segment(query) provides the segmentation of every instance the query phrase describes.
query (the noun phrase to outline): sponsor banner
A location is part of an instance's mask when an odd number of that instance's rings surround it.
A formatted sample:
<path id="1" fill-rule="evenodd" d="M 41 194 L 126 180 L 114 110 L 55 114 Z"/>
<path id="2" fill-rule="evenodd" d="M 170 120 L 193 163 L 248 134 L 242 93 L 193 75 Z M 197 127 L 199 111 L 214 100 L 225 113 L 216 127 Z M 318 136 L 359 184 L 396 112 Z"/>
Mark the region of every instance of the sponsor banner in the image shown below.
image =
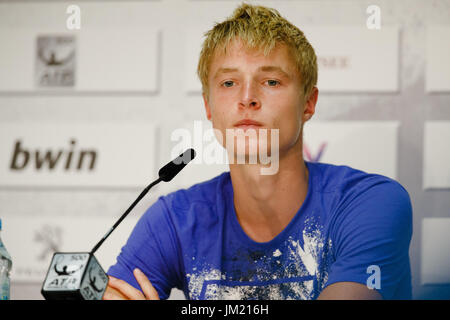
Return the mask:
<path id="1" fill-rule="evenodd" d="M 14 28 L 14 41 L 11 41 L 11 28 L 0 27 L 0 43 L 8 44 L 0 50 L 0 91 L 13 92 L 45 91 L 80 92 L 106 92 L 110 91 L 135 92 L 158 92 L 158 71 L 159 31 L 154 29 L 138 28 L 97 28 L 87 27 L 73 32 L 63 28 L 59 29 L 37 28 Z"/>
<path id="2" fill-rule="evenodd" d="M 426 92 L 450 92 L 450 86 L 450 26 L 427 26 L 426 41 L 427 48 L 426 59 Z"/>
<path id="3" fill-rule="evenodd" d="M 119 217 L 94 217 L 88 216 L 66 217 L 53 216 L 29 217 L 15 217 L 9 216 L 2 216 L 3 227 L 2 239 L 13 260 L 13 266 L 11 274 L 11 282 L 44 282 L 54 252 L 89 252 L 114 224 Z M 97 251 L 95 255 L 105 272 L 115 263 L 121 249 L 126 242 L 138 219 L 136 216 L 128 216 L 117 228 Z"/>
<path id="4" fill-rule="evenodd" d="M 346 165 L 370 173 L 374 173 L 384 175 L 393 179 L 397 179 L 397 157 L 398 133 L 399 123 L 388 121 L 313 121 L 305 124 L 304 131 L 304 144 L 303 149 L 304 159 L 308 161 L 328 163 L 339 165 Z"/>
<path id="5" fill-rule="evenodd" d="M 3 124 L 0 128 L 0 147 L 3 151 L 0 155 L 0 186 L 27 187 L 142 187 L 147 185 L 157 177 L 155 166 L 155 139 L 156 127 L 152 124 Z"/>
<path id="6" fill-rule="evenodd" d="M 399 67 L 398 63 L 399 57 L 399 29 L 395 26 L 384 26 L 379 30 L 371 30 L 361 26 L 331 26 L 326 27 L 310 26 L 301 26 L 303 31 L 315 50 L 318 60 L 319 75 L 318 80 L 318 87 L 321 92 L 396 92 L 399 87 Z M 186 32 L 186 63 L 185 88 L 188 93 L 201 93 L 201 84 L 196 74 L 196 70 L 203 39 L 202 35 L 207 28 L 190 28 Z"/>
<path id="7" fill-rule="evenodd" d="M 450 284 L 450 251 L 447 247 L 450 242 L 450 218 L 425 218 L 422 220 L 421 253 L 421 281 L 422 285 L 431 284 Z"/>
<path id="8" fill-rule="evenodd" d="M 424 156 L 423 179 L 423 189 L 446 188 L 450 188 L 450 150 L 443 146 L 447 145 L 450 138 L 450 121 L 427 121 L 424 126 Z"/>
<path id="9" fill-rule="evenodd" d="M 399 30 L 397 26 L 384 26 L 378 30 L 371 30 L 363 26 L 305 26 L 302 30 L 315 50 L 318 60 L 319 75 L 318 80 L 318 88 L 323 92 L 396 92 L 399 87 Z M 292 21 L 295 25 L 297 21 Z"/>

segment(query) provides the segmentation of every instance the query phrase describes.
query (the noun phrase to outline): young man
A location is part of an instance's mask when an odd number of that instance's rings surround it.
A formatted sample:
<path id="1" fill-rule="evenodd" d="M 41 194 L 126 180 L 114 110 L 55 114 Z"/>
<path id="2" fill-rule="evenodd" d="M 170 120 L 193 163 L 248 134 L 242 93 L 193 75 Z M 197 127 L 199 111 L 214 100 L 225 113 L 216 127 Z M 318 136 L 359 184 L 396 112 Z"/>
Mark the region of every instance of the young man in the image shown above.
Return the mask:
<path id="1" fill-rule="evenodd" d="M 110 283 L 103 299 L 166 299 L 174 287 L 182 290 L 189 299 L 411 299 L 411 280 L 408 250 L 412 232 L 412 210 L 408 193 L 400 184 L 384 176 L 366 173 L 348 167 L 305 162 L 302 156 L 302 131 L 304 123 L 313 116 L 318 96 L 316 55 L 300 30 L 281 17 L 277 11 L 263 7 L 244 4 L 235 10 L 232 17 L 207 32 L 197 71 L 203 86 L 203 95 L 206 113 L 214 128 L 226 138 L 226 129 L 254 130 L 259 134 L 262 129 L 278 130 L 278 146 L 269 145 L 268 149 L 278 154 L 278 170 L 271 174 L 261 174 L 261 169 L 268 166 L 264 163 L 246 164 L 230 161 L 230 170 L 210 180 L 159 198 L 140 219 L 114 265 L 109 269 Z M 235 158 L 238 151 L 228 150 L 230 157 Z M 247 159 L 252 151 L 247 147 L 244 153 Z"/>

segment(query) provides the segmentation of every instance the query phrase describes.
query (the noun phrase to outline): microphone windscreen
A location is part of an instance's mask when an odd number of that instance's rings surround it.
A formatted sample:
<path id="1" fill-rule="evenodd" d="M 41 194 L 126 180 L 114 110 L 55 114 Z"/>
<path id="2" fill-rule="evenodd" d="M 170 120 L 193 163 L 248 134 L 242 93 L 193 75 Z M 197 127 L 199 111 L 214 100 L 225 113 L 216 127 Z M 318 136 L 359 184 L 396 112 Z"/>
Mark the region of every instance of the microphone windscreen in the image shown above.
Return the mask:
<path id="1" fill-rule="evenodd" d="M 195 158 L 196 154 L 194 149 L 190 148 L 173 160 L 160 169 L 158 173 L 160 179 L 166 182 L 171 181 L 189 162 Z"/>

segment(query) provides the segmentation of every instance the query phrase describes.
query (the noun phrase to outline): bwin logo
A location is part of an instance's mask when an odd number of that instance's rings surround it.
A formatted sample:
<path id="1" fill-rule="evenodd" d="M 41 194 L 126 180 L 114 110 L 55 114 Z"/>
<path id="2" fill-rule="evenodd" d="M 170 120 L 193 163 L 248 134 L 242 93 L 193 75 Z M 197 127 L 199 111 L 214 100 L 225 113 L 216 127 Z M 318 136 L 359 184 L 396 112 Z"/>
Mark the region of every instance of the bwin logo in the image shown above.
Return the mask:
<path id="1" fill-rule="evenodd" d="M 91 150 L 76 149 L 76 140 L 72 138 L 68 150 L 61 149 L 53 151 L 54 150 L 30 150 L 24 147 L 21 140 L 16 140 L 13 149 L 10 165 L 10 169 L 16 171 L 20 171 L 33 166 L 37 170 L 41 170 L 46 167 L 50 170 L 55 170 L 60 162 L 66 171 L 71 170 L 75 170 L 79 171 L 85 169 L 92 171 L 94 171 L 97 157 L 97 151 Z"/>

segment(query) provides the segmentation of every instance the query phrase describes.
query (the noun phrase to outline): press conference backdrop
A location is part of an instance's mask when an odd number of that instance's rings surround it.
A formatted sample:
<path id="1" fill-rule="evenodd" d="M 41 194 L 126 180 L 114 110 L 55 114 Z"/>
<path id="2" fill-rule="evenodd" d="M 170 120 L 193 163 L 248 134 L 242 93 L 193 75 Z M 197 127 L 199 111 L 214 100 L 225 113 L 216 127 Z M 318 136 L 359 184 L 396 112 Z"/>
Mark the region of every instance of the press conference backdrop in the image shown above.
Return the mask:
<path id="1" fill-rule="evenodd" d="M 155 179 L 157 170 L 186 146 L 193 146 L 198 152 L 198 158 L 169 184 L 159 184 L 136 208 L 99 251 L 97 255 L 105 270 L 112 264 L 137 220 L 160 195 L 209 179 L 229 169 L 204 114 L 200 83 L 195 73 L 203 33 L 232 13 L 239 1 L 162 0 L 158 1 L 83 1 L 71 2 L 31 1 L 0 1 L 0 214 L 4 228 L 2 238 L 13 258 L 11 298 L 16 299 L 42 299 L 39 292 L 53 251 L 89 251 L 146 185 Z M 414 232 L 410 250 L 414 299 L 450 299 L 450 124 L 450 1 L 401 0 L 397 1 L 292 1 L 248 1 L 274 7 L 289 20 L 303 30 L 316 50 L 319 64 L 319 98 L 314 118 L 305 125 L 303 152 L 306 160 L 348 165 L 369 172 L 382 174 L 398 180 L 410 193 L 414 212 Z M 180 291 L 172 290 L 171 299 L 183 299 Z M 72 28 L 79 21 L 80 29 Z"/>

